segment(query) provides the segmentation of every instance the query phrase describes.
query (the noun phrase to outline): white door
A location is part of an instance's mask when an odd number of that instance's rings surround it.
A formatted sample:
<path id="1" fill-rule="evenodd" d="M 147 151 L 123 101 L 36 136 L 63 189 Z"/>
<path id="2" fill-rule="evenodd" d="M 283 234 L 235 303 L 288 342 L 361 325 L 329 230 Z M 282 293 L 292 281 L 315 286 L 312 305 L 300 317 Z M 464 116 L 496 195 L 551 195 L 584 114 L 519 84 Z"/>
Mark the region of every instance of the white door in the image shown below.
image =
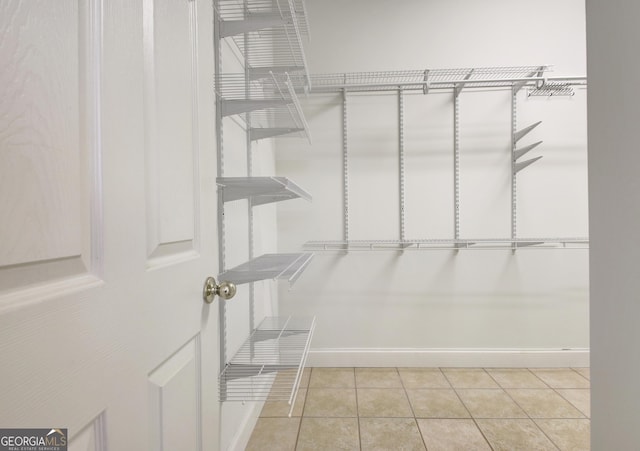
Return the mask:
<path id="1" fill-rule="evenodd" d="M 209 450 L 218 449 L 219 405 L 217 398 L 218 352 L 217 304 L 204 305 L 201 293 L 205 276 L 217 274 L 215 159 L 212 27 L 212 8 L 210 0 L 1 0 L 0 5 L 0 428 L 69 428 L 70 450 Z"/>

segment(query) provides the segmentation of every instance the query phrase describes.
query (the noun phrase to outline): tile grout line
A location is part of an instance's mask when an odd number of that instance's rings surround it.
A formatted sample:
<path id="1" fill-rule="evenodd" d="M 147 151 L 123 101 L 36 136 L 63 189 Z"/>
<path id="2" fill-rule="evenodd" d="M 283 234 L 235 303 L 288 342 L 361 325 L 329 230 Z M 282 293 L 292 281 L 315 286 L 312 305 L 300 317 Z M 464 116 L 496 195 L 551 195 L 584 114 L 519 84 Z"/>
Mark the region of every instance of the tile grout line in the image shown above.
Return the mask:
<path id="1" fill-rule="evenodd" d="M 566 401 L 579 412 L 585 417 L 583 418 L 574 418 L 577 419 L 586 419 L 591 420 L 590 415 L 589 416 L 584 412 L 570 400 L 561 394 L 563 393 L 558 392 L 558 389 L 552 388 L 553 391 L 557 393 L 560 397 Z M 559 388 L 562 390 L 589 390 L 590 392 L 590 388 L 586 389 L 566 388 Z"/>
<path id="2" fill-rule="evenodd" d="M 558 445 L 545 433 L 525 409 L 519 404 L 515 398 L 513 398 L 506 388 L 503 388 L 504 391 L 511 400 L 524 412 L 527 417 L 536 427 L 552 444 L 554 446 L 559 449 Z M 546 386 L 550 389 L 551 387 L 528 368 L 525 369 L 539 380 Z M 502 385 L 497 381 L 496 382 L 502 389 Z M 544 388 L 539 390 L 545 390 Z"/>
<path id="3" fill-rule="evenodd" d="M 447 381 L 451 386 L 459 400 L 463 406 L 467 411 L 471 419 L 478 430 L 491 450 L 494 451 L 496 450 L 486 436 L 484 432 L 480 427 L 475 417 L 471 413 L 462 399 L 459 394 L 457 390 L 453 385 L 447 376 L 445 372 L 440 369 Z M 488 374 L 491 379 L 493 379 L 489 373 L 483 368 L 482 368 L 484 372 Z M 501 386 L 497 382 L 496 380 L 496 385 Z"/>
<path id="4" fill-rule="evenodd" d="M 310 368 L 309 373 L 309 378 L 307 382 L 306 392 L 305 397 L 303 404 L 299 422 L 298 427 L 294 449 L 295 451 L 298 447 L 298 444 L 300 436 L 301 429 L 303 418 L 304 420 L 305 415 L 304 415 L 309 394 L 311 382 L 311 376 L 314 369 Z"/>
<path id="5" fill-rule="evenodd" d="M 558 389 L 571 390 L 579 390 L 577 389 L 589 390 L 589 395 L 591 390 L 591 385 L 590 380 L 580 373 L 574 368 L 570 367 L 569 369 L 585 380 L 589 383 L 589 388 L 573 388 L 549 387 L 555 392 L 563 399 L 565 400 L 578 411 L 587 419 L 591 422 L 591 417 L 584 412 L 577 406 L 558 391 Z"/>
<path id="6" fill-rule="evenodd" d="M 539 380 L 543 384 L 548 388 L 510 388 L 511 390 L 515 389 L 530 390 L 551 390 L 567 402 L 573 407 L 581 414 L 585 417 L 583 418 L 556 418 L 559 419 L 590 419 L 581 409 L 576 406 L 568 399 L 563 396 L 557 389 L 564 389 L 559 387 L 553 387 L 544 381 L 529 368 L 526 368 L 526 370 Z M 508 393 L 506 388 L 504 388 L 505 392 L 513 399 L 516 404 L 524 410 L 510 394 Z M 565 389 L 580 389 L 578 388 L 564 388 Z M 535 422 L 535 419 L 532 417 L 528 417 L 531 419 Z M 583 378 L 588 381 L 584 376 L 580 375 Z M 502 387 L 498 381 L 495 382 Z M 566 368 L 572 370 L 574 368 Z M 539 418 L 542 419 L 547 419 L 545 418 Z M 590 390 L 590 387 L 587 389 Z"/>
<path id="7" fill-rule="evenodd" d="M 358 388 L 356 372 L 356 368 L 354 366 L 353 371 L 353 379 L 355 396 L 356 404 L 356 420 L 358 431 L 358 441 L 359 449 L 362 450 L 362 445 L 361 428 L 358 395 Z"/>
<path id="8" fill-rule="evenodd" d="M 580 376 L 588 381 L 590 386 L 590 378 L 588 378 L 581 373 L 578 369 L 584 369 L 586 368 L 570 367 L 569 368 Z"/>
<path id="9" fill-rule="evenodd" d="M 527 417 L 535 426 L 550 442 L 554 446 L 560 451 L 561 451 L 560 447 L 556 444 L 554 440 L 547 434 L 529 414 L 511 395 L 506 388 L 503 388 L 504 391 L 511 400 L 524 412 Z M 554 390 L 546 382 L 539 377 L 530 369 L 526 367 L 526 370 L 543 383 L 549 389 Z M 547 390 L 545 389 L 537 389 L 527 389 L 530 390 Z M 497 381 L 496 382 L 502 389 L 502 385 Z M 486 372 L 490 375 L 491 377 L 490 373 Z"/>
<path id="10" fill-rule="evenodd" d="M 417 421 L 416 414 L 408 394 L 407 389 L 405 385 L 399 370 L 396 366 L 396 371 L 400 380 L 401 385 L 404 391 L 405 397 L 406 398 L 413 416 L 413 420 L 415 424 L 425 449 L 428 450 L 424 436 L 420 427 Z"/>

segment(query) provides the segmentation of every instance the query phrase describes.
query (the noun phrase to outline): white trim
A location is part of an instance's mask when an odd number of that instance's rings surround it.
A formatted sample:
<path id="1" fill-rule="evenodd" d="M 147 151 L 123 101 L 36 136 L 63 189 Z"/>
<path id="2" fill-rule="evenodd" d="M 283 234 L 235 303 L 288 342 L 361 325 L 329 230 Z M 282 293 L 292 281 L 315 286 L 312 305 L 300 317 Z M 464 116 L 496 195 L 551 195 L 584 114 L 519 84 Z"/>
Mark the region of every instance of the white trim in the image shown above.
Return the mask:
<path id="1" fill-rule="evenodd" d="M 226 451 L 244 451 L 248 444 L 252 433 L 258 420 L 264 404 L 264 402 L 251 402 L 251 410 L 245 415 L 243 420 L 236 430 L 236 432 L 231 440 L 229 445 L 226 449 Z"/>
<path id="2" fill-rule="evenodd" d="M 87 106 L 89 121 L 87 133 L 90 138 L 89 146 L 90 182 L 90 225 L 90 271 L 97 278 L 102 278 L 104 274 L 104 238 L 103 171 L 102 159 L 103 155 L 102 139 L 102 86 L 103 64 L 103 0 L 94 0 L 89 3 L 89 22 L 87 64 L 87 91 L 90 102 Z"/>
<path id="3" fill-rule="evenodd" d="M 5 314 L 23 308 L 56 298 L 67 296 L 80 292 L 100 287 L 104 285 L 104 281 L 91 274 L 86 273 L 75 276 L 71 276 L 58 281 L 46 282 L 4 294 L 0 294 L 0 314 Z"/>
<path id="4" fill-rule="evenodd" d="M 450 348 L 446 349 L 430 348 L 323 348 L 310 350 L 307 365 L 311 367 L 535 367 L 590 367 L 589 348 L 558 349 L 554 348 L 535 349 L 467 348 Z"/>

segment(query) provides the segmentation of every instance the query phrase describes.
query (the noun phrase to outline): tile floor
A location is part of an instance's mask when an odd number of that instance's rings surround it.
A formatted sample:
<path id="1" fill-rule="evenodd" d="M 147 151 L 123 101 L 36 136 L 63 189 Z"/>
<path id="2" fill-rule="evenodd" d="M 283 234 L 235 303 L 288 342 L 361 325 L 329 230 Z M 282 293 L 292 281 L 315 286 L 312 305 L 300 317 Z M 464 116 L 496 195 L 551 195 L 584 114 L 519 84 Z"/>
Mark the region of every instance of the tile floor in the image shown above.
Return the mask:
<path id="1" fill-rule="evenodd" d="M 524 369 L 460 368 L 315 368 L 306 370 L 292 417 L 288 418 L 288 405 L 284 402 L 266 402 L 246 450 L 274 451 L 279 450 L 457 450 L 461 451 L 484 450 L 588 450 L 590 434 L 590 395 L 589 368 Z"/>

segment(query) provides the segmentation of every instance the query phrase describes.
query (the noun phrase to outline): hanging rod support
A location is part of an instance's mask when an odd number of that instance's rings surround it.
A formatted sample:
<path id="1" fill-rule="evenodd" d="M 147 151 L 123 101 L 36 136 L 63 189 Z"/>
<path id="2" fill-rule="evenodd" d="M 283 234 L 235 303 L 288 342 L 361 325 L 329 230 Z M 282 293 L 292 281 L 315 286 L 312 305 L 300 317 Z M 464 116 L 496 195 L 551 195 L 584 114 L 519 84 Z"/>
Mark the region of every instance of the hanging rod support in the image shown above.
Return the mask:
<path id="1" fill-rule="evenodd" d="M 539 78 L 543 77 L 545 66 L 540 66 L 537 70 L 532 72 L 528 74 L 528 78 L 538 77 Z M 529 80 L 522 80 L 524 81 L 515 82 L 513 86 L 514 88 L 514 94 L 521 90 L 524 86 L 528 84 Z M 545 83 L 544 79 L 536 81 L 536 87 L 540 83 Z"/>

